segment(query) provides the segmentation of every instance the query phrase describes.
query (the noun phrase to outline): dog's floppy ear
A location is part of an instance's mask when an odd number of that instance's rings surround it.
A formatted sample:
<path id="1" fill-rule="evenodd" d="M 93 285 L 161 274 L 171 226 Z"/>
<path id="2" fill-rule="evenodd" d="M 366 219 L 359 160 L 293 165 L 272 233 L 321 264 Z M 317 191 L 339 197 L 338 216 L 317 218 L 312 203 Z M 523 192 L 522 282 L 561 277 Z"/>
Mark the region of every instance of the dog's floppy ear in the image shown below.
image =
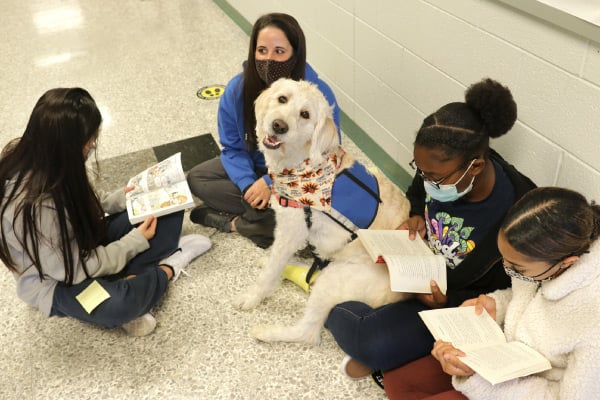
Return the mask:
<path id="1" fill-rule="evenodd" d="M 319 111 L 319 120 L 313 133 L 310 151 L 310 158 L 313 163 L 318 164 L 324 161 L 324 157 L 323 154 L 327 154 L 335 149 L 339 143 L 338 138 L 338 130 L 332 116 L 333 106 L 329 106 L 325 101 L 325 105 Z"/>
<path id="2" fill-rule="evenodd" d="M 260 94 L 256 99 L 254 105 L 255 115 L 257 124 L 256 128 L 257 136 L 261 130 L 261 121 L 263 120 L 266 113 L 269 95 L 268 90 L 263 90 Z"/>

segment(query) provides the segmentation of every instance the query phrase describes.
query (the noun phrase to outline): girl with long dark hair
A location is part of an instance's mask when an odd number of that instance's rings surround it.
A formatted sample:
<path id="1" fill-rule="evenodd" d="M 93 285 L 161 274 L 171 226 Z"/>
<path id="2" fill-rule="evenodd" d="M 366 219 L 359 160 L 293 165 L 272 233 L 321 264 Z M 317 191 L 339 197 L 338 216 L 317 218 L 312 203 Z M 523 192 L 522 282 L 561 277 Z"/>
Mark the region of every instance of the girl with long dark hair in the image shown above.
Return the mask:
<path id="1" fill-rule="evenodd" d="M 125 188 L 99 197 L 89 181 L 85 162 L 95 149 L 100 130 L 102 117 L 91 95 L 82 88 L 57 88 L 48 91 L 38 100 L 32 112 L 24 134 L 7 145 L 0 156 L 0 259 L 13 274 L 17 283 L 17 295 L 28 304 L 38 309 L 46 316 L 68 316 L 87 322 L 111 328 L 121 326 L 131 335 L 140 336 L 153 332 L 156 322 L 150 311 L 164 293 L 170 280 L 177 277 L 192 259 L 210 248 L 210 241 L 202 235 L 190 235 L 180 238 L 183 212 L 175 213 L 158 219 L 150 217 L 135 228 L 129 223 L 125 209 Z M 89 304 L 79 295 L 91 292 L 102 293 L 106 299 L 98 304 Z"/>

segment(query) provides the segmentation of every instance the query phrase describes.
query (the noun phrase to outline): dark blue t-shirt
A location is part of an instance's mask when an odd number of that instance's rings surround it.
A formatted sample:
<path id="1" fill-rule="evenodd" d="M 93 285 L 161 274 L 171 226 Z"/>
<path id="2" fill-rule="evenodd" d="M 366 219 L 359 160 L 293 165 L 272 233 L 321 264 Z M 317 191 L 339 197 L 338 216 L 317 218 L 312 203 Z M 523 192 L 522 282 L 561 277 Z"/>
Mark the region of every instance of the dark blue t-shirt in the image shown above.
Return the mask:
<path id="1" fill-rule="evenodd" d="M 460 199 L 453 202 L 439 202 L 427 195 L 425 201 L 425 217 L 429 246 L 435 254 L 442 254 L 446 259 L 447 266 L 451 269 L 455 269 L 467 255 L 474 250 L 480 240 L 485 237 L 489 230 L 501 220 L 514 202 L 514 189 L 508 177 L 500 165 L 492 160 L 495 171 L 495 184 L 493 190 L 487 198 L 478 202 L 470 202 Z"/>

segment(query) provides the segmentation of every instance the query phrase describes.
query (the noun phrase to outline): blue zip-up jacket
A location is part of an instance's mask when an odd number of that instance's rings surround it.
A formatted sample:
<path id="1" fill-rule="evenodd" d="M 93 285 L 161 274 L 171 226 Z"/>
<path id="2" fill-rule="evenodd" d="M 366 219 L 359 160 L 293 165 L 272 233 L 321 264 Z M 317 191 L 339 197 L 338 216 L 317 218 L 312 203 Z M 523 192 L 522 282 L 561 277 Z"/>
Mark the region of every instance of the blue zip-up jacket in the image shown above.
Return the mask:
<path id="1" fill-rule="evenodd" d="M 265 159 L 260 150 L 248 151 L 244 140 L 246 131 L 243 114 L 243 72 L 230 79 L 220 100 L 218 111 L 218 130 L 222 150 L 220 158 L 224 168 L 230 179 L 242 192 L 259 178 L 255 171 L 266 171 Z M 340 111 L 334 94 L 330 87 L 319 78 L 315 70 L 307 62 L 304 79 L 317 85 L 327 100 L 329 104 L 334 106 L 333 114 L 335 123 L 338 128 L 341 143 L 340 124 Z M 269 186 L 272 182 L 266 173 L 263 177 Z"/>

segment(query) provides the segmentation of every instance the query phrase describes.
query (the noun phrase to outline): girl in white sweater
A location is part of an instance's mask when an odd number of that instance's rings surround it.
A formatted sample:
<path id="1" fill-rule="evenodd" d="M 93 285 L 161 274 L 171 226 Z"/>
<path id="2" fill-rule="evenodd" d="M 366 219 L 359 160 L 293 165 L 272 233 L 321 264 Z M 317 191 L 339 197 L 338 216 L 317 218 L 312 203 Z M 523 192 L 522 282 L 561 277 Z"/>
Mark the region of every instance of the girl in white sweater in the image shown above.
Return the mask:
<path id="1" fill-rule="evenodd" d="M 430 357 L 417 360 L 385 376 L 385 387 L 390 399 L 469 399 L 476 400 L 499 399 L 596 399 L 600 393 L 597 365 L 600 358 L 600 240 L 600 206 L 588 203 L 582 195 L 567 189 L 547 187 L 533 190 L 524 196 L 508 213 L 499 233 L 498 244 L 507 274 L 512 277 L 512 288 L 501 290 L 466 301 L 463 305 L 475 305 L 477 314 L 484 308 L 502 326 L 508 341 L 520 341 L 537 350 L 551 362 L 552 369 L 536 374 L 492 385 L 460 361 L 463 352 L 447 342 L 437 341 Z"/>

